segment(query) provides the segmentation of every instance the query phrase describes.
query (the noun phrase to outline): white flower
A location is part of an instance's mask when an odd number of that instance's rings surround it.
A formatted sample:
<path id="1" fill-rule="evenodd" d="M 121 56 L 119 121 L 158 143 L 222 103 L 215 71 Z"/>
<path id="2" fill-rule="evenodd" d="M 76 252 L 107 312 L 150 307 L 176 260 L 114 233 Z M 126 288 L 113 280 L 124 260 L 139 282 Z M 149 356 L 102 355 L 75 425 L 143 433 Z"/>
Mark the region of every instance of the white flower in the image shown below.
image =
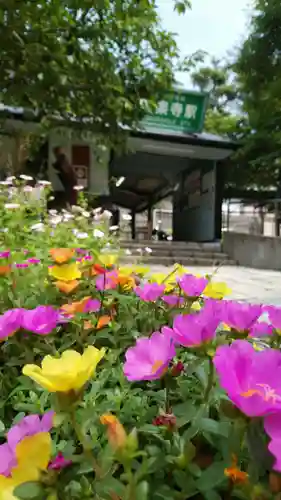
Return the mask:
<path id="1" fill-rule="evenodd" d="M 119 226 L 117 225 L 113 225 L 115 226 L 111 226 L 109 229 L 110 231 L 114 231 L 113 232 L 118 230 L 119 228 Z"/>
<path id="2" fill-rule="evenodd" d="M 143 250 L 140 248 L 139 247 L 136 251 L 141 254 L 142 254 Z"/>
<path id="3" fill-rule="evenodd" d="M 109 242 L 108 242 L 105 244 L 105 248 L 110 248 L 111 247 L 111 243 Z"/>
<path id="4" fill-rule="evenodd" d="M 107 210 L 103 210 L 105 211 L 101 214 L 102 217 L 106 219 L 110 219 L 112 216 L 113 215 L 111 211 Z"/>
<path id="5" fill-rule="evenodd" d="M 49 199 L 51 201 L 53 201 L 55 199 L 54 196 L 50 196 Z"/>
<path id="6" fill-rule="evenodd" d="M 82 191 L 84 188 L 85 187 L 81 185 L 77 185 L 72 188 L 77 191 Z"/>
<path id="7" fill-rule="evenodd" d="M 42 222 L 38 222 L 40 223 L 37 223 L 31 226 L 31 230 L 33 230 L 39 232 L 43 232 L 45 231 L 45 227 L 43 223 Z"/>
<path id="8" fill-rule="evenodd" d="M 76 235 L 77 238 L 80 239 L 84 239 L 88 238 L 88 233 L 84 232 L 77 232 Z"/>
<path id="9" fill-rule="evenodd" d="M 132 216 L 129 214 L 124 213 L 122 216 L 123 220 L 128 221 L 132 220 Z"/>
<path id="10" fill-rule="evenodd" d="M 87 211 L 83 211 L 82 214 L 84 217 L 89 218 L 90 217 L 90 213 Z"/>
<path id="11" fill-rule="evenodd" d="M 8 228 L 2 228 L 1 227 L 0 232 L 7 233 L 8 232 Z"/>
<path id="12" fill-rule="evenodd" d="M 63 216 L 63 220 L 67 222 L 68 221 L 74 218 L 74 215 L 69 213 L 65 213 Z"/>
<path id="13" fill-rule="evenodd" d="M 125 255 L 129 255 L 127 256 L 132 255 L 132 252 L 128 249 L 126 249 L 125 251 Z"/>
<path id="14" fill-rule="evenodd" d="M 25 185 L 23 188 L 23 192 L 33 192 L 33 187 L 28 185 Z"/>
<path id="15" fill-rule="evenodd" d="M 61 222 L 62 222 L 62 216 L 60 215 L 57 215 L 53 216 L 50 220 L 50 225 L 55 226 Z"/>
<path id="16" fill-rule="evenodd" d="M 10 184 L 14 182 L 13 181 L 17 178 L 14 176 L 10 176 L 6 178 L 6 182 Z"/>
<path id="17" fill-rule="evenodd" d="M 23 174 L 22 173 L 19 177 L 23 180 L 30 181 L 34 180 L 33 179 L 33 177 Z"/>
<path id="18" fill-rule="evenodd" d="M 20 204 L 16 203 L 7 203 L 3 206 L 7 209 L 15 209 L 20 208 Z"/>
<path id="19" fill-rule="evenodd" d="M 81 207 L 76 205 L 72 205 L 71 210 L 75 213 L 80 213 L 84 211 L 85 210 Z"/>
<path id="20" fill-rule="evenodd" d="M 94 229 L 93 232 L 93 236 L 97 238 L 103 238 L 104 236 L 104 232 L 98 229 Z"/>
<path id="21" fill-rule="evenodd" d="M 44 180 L 39 180 L 37 183 L 42 186 L 51 186 L 52 184 L 51 182 Z"/>
<path id="22" fill-rule="evenodd" d="M 153 251 L 150 247 L 145 247 L 145 252 L 151 254 Z"/>
<path id="23" fill-rule="evenodd" d="M 6 180 L 5 181 L 1 181 L 0 184 L 0 185 L 5 186 L 10 186 L 12 183 L 12 181 Z"/>
<path id="24" fill-rule="evenodd" d="M 97 207 L 97 208 L 93 210 L 93 214 L 96 215 L 101 214 L 99 213 L 103 210 L 102 209 L 101 207 Z"/>
<path id="25" fill-rule="evenodd" d="M 49 212 L 49 214 L 53 216 L 57 215 L 58 211 L 55 209 L 50 209 Z"/>

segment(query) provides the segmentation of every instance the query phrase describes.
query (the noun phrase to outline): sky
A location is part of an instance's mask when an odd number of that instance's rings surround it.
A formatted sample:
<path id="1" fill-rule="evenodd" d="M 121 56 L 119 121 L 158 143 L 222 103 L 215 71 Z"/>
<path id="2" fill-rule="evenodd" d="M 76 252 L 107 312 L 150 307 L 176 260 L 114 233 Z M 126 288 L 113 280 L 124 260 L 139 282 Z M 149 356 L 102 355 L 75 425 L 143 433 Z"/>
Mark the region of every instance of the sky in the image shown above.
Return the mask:
<path id="1" fill-rule="evenodd" d="M 192 10 L 187 12 L 184 16 L 179 16 L 173 9 L 174 0 L 158 0 L 159 11 L 164 27 L 169 30 L 177 34 L 177 42 L 183 56 L 187 56 L 201 49 L 216 57 L 221 58 L 234 51 L 237 46 L 241 43 L 247 34 L 250 13 L 249 0 L 192 0 Z M 176 75 L 182 84 L 189 84 L 189 77 L 185 74 Z"/>

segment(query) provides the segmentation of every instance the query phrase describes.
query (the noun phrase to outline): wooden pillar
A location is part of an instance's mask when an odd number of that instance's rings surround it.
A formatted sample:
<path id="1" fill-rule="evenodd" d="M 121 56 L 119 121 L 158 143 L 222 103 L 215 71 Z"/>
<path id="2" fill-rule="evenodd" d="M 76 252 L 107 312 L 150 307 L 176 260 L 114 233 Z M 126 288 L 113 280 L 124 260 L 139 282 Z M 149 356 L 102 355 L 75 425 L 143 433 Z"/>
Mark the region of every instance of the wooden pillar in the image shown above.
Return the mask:
<path id="1" fill-rule="evenodd" d="M 131 213 L 131 234 L 132 240 L 135 240 L 136 238 L 136 214 L 134 210 L 132 210 Z"/>

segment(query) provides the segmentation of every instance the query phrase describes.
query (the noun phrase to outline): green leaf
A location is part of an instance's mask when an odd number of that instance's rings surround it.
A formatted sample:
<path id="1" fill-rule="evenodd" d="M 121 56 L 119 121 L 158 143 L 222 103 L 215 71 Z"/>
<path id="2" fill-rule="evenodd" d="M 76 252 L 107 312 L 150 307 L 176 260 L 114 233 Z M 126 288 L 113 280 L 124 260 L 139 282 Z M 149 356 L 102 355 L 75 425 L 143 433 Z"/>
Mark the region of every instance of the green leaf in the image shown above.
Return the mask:
<path id="1" fill-rule="evenodd" d="M 203 472 L 200 477 L 196 482 L 197 488 L 202 492 L 206 492 L 221 485 L 223 483 L 227 481 L 227 480 L 224 474 L 225 464 L 224 462 L 215 462 L 207 469 Z"/>
<path id="2" fill-rule="evenodd" d="M 15 497 L 17 497 L 21 500 L 41 499 L 44 494 L 44 491 L 40 483 L 34 482 L 26 482 L 16 487 L 14 491 Z"/>
<path id="3" fill-rule="evenodd" d="M 146 500 L 148 499 L 149 489 L 149 484 L 145 481 L 143 481 L 137 485 L 135 492 L 135 497 L 134 495 L 135 500 Z"/>
<path id="4" fill-rule="evenodd" d="M 177 425 L 179 428 L 188 423 L 194 418 L 198 410 L 194 404 L 193 402 L 189 401 L 188 402 L 176 405 L 173 408 L 173 412 L 177 419 Z"/>
<path id="5" fill-rule="evenodd" d="M 201 431 L 206 432 L 217 435 L 227 438 L 229 435 L 231 424 L 228 422 L 224 422 L 216 421 L 212 419 L 208 418 L 202 418 L 199 422 L 199 427 Z"/>

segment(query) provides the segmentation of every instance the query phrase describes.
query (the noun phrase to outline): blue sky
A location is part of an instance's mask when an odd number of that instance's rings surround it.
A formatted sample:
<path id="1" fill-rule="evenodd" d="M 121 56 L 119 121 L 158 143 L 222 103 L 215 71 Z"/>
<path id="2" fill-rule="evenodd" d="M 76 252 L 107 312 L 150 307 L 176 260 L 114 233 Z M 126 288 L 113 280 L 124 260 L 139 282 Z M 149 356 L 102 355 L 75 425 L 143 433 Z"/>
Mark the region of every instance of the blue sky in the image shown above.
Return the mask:
<path id="1" fill-rule="evenodd" d="M 192 0 L 192 10 L 187 12 L 186 16 L 178 16 L 173 10 L 173 0 L 158 0 L 159 12 L 165 28 L 177 34 L 177 41 L 181 51 L 182 55 L 190 55 L 199 49 L 204 50 L 212 56 L 221 58 L 232 52 L 246 36 L 250 10 L 249 5 L 249 0 Z M 187 75 L 177 75 L 179 80 L 183 83 L 188 84 L 189 80 Z"/>

